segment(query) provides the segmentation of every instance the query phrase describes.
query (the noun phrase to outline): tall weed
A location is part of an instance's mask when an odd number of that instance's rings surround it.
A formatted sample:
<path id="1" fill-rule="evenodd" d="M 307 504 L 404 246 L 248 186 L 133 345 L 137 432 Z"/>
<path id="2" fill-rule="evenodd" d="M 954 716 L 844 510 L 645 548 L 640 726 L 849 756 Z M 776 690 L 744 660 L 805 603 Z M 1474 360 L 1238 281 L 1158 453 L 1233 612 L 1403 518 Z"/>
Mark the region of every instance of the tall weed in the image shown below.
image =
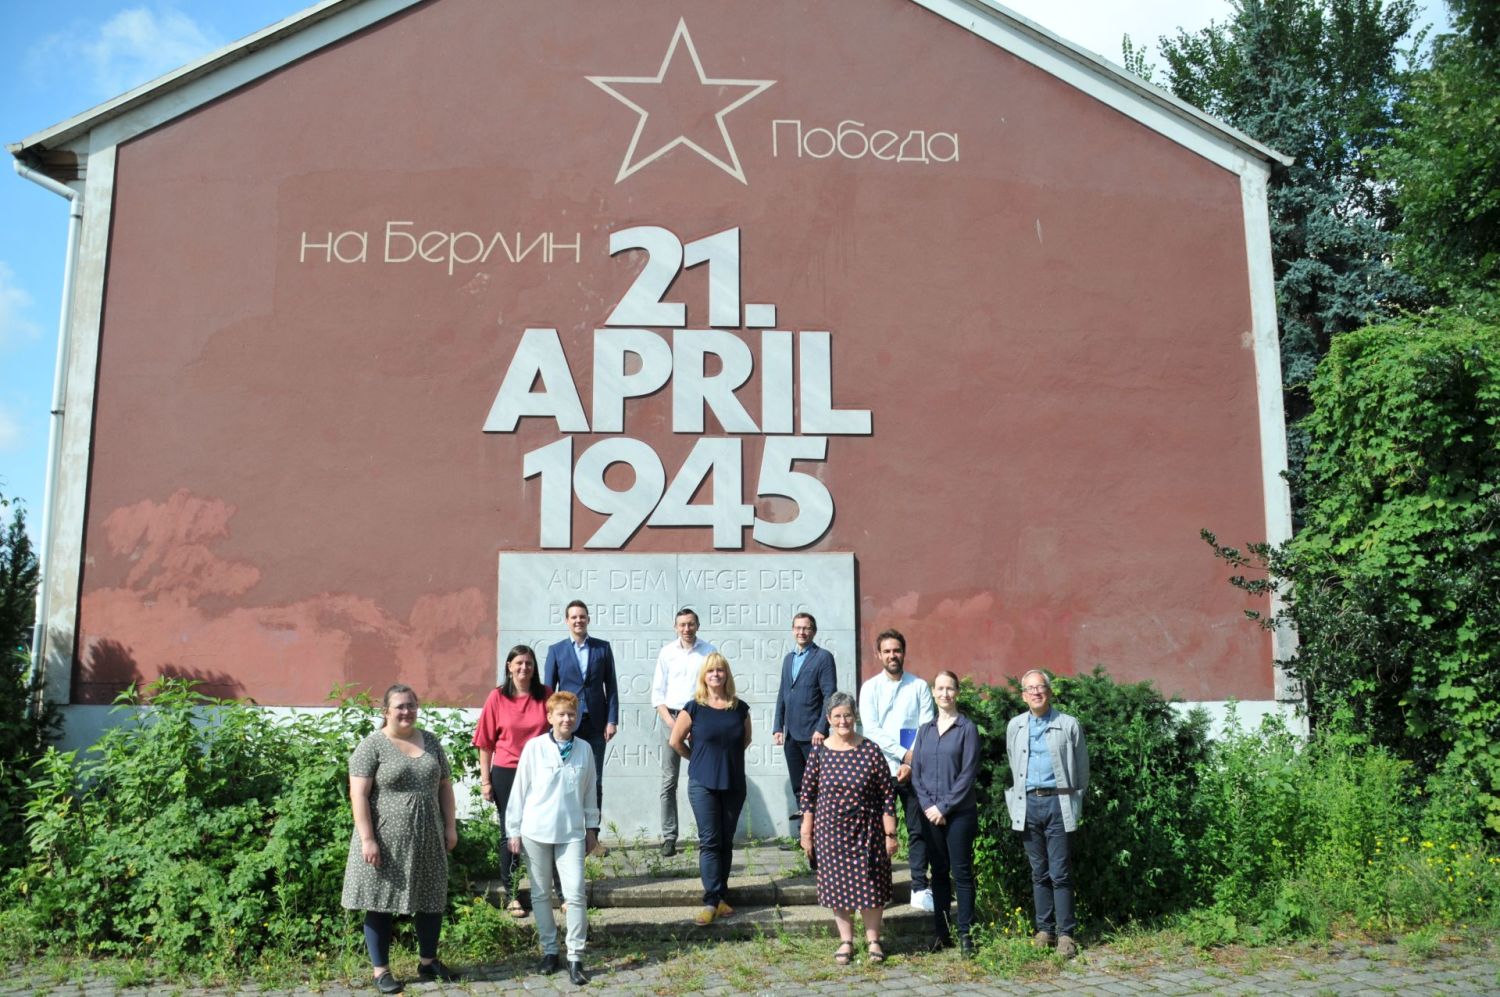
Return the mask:
<path id="1" fill-rule="evenodd" d="M 168 679 L 120 696 L 116 708 L 131 714 L 85 755 L 50 751 L 38 762 L 26 811 L 29 857 L 0 897 L 6 925 L 20 945 L 93 954 L 151 956 L 173 970 L 225 971 L 252 966 L 279 952 L 305 959 L 312 953 L 341 951 L 357 945 L 357 917 L 341 909 L 339 897 L 353 823 L 347 792 L 347 759 L 358 741 L 374 729 L 375 713 L 366 697 L 337 699 L 334 710 L 282 720 L 249 705 L 203 697 L 188 682 Z M 449 867 L 455 903 L 469 898 L 468 883 L 492 867 L 496 843 L 492 820 L 460 821 L 460 844 Z M 423 724 L 439 735 L 458 769 L 475 764 L 460 711 L 426 710 Z"/>

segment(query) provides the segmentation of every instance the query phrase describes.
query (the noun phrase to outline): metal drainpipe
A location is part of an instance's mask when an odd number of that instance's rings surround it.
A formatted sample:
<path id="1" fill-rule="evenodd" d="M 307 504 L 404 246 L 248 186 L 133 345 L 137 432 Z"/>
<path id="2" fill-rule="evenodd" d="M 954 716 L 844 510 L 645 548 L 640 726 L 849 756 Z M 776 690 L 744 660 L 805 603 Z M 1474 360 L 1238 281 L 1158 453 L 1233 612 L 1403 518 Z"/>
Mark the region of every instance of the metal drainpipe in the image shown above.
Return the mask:
<path id="1" fill-rule="evenodd" d="M 84 199 L 82 193 L 26 165 L 18 158 L 12 161 L 17 174 L 69 200 L 69 223 L 60 313 L 57 352 L 49 427 L 47 466 L 44 489 L 38 558 L 38 585 L 30 667 L 27 676 L 28 689 L 34 680 L 38 663 L 44 660 L 48 604 L 47 593 L 50 554 L 52 543 L 52 507 L 60 460 L 60 441 L 63 418 L 70 336 L 73 281 Z M 35 696 L 28 696 L 28 709 L 33 716 L 40 711 L 42 694 L 40 688 Z"/>

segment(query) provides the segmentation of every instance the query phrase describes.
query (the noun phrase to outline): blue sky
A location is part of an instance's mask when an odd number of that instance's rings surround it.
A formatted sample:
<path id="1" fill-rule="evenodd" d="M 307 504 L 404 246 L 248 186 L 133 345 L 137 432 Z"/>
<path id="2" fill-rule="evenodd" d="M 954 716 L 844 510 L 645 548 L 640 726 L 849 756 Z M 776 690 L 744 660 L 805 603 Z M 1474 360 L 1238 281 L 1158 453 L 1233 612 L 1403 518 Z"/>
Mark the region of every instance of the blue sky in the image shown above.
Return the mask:
<path id="1" fill-rule="evenodd" d="M 0 91 L 0 141 L 13 143 L 310 6 L 308 0 L 81 0 L 54 8 L 28 0 L 0 0 L 0 61 L 8 70 Z M 67 220 L 66 201 L 13 174 L 8 154 L 0 178 L 0 494 L 25 501 L 34 536 L 40 522 Z M 1228 0 L 1011 0 L 1009 7 L 1073 42 L 1118 62 L 1122 34 L 1147 44 L 1179 27 L 1195 30 L 1228 15 Z M 1441 0 L 1425 0 L 1422 23 L 1447 22 Z"/>

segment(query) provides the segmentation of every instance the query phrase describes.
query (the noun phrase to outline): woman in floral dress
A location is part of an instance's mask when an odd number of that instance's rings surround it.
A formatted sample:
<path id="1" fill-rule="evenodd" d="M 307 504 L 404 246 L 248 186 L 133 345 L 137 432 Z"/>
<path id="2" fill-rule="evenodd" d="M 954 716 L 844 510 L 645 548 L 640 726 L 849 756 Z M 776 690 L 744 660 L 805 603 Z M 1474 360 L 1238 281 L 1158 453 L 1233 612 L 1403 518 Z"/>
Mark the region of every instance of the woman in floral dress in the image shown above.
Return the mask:
<path id="1" fill-rule="evenodd" d="M 878 748 L 855 730 L 857 715 L 855 699 L 847 693 L 837 692 L 827 700 L 828 736 L 809 756 L 800 798 L 802 812 L 801 845 L 816 869 L 818 903 L 832 909 L 840 940 L 834 961 L 848 965 L 853 953 L 853 911 L 861 912 L 869 961 L 882 962 L 885 956 L 881 942 L 883 910 L 891 898 L 891 859 L 898 847 L 895 818 L 895 789 L 888 766 Z"/>
<path id="2" fill-rule="evenodd" d="M 350 795 L 355 825 L 344 877 L 342 904 L 346 909 L 365 911 L 364 933 L 377 990 L 387 994 L 400 992 L 404 986 L 390 971 L 389 954 L 393 914 L 414 914 L 420 957 L 418 976 L 422 981 L 454 981 L 459 978 L 437 958 L 438 941 L 447 900 L 447 854 L 457 843 L 455 804 L 449 764 L 438 738 L 416 726 L 418 701 L 411 687 L 397 683 L 387 690 L 383 699 L 384 725 L 359 743 L 349 760 Z"/>

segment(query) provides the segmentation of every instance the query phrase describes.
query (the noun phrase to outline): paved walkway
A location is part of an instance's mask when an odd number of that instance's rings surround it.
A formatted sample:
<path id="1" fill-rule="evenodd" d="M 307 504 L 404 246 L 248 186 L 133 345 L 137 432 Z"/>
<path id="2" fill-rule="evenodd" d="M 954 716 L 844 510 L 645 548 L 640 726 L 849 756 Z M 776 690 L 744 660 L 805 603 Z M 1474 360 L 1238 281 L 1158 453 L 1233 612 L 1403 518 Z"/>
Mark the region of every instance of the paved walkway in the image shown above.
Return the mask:
<path id="1" fill-rule="evenodd" d="M 791 942 L 779 938 L 752 942 L 728 942 L 649 954 L 618 949 L 599 953 L 589 962 L 595 981 L 582 991 L 568 983 L 565 974 L 543 977 L 528 973 L 529 964 L 473 970 L 467 983 L 451 985 L 409 983 L 406 992 L 419 997 L 528 992 L 545 994 L 582 992 L 594 997 L 634 995 L 815 994 L 879 994 L 885 997 L 921 997 L 944 994 L 985 995 L 1087 994 L 1098 995 L 1276 994 L 1341 997 L 1360 995 L 1500 994 L 1500 952 L 1493 943 L 1462 952 L 1445 947 L 1418 957 L 1396 945 L 1334 945 L 1324 949 L 1270 949 L 1208 955 L 1196 953 L 1130 953 L 1104 947 L 1063 966 L 1050 962 L 1023 967 L 1025 978 L 995 976 L 950 954 L 894 956 L 885 964 L 835 967 L 827 957 L 832 948 L 825 939 Z M 157 985 L 119 987 L 106 980 L 58 983 L 13 972 L 0 991 L 51 997 L 69 995 L 131 997 L 174 993 L 189 997 L 286 994 L 355 997 L 376 993 L 362 981 L 291 990 L 247 988 L 179 988 Z"/>

